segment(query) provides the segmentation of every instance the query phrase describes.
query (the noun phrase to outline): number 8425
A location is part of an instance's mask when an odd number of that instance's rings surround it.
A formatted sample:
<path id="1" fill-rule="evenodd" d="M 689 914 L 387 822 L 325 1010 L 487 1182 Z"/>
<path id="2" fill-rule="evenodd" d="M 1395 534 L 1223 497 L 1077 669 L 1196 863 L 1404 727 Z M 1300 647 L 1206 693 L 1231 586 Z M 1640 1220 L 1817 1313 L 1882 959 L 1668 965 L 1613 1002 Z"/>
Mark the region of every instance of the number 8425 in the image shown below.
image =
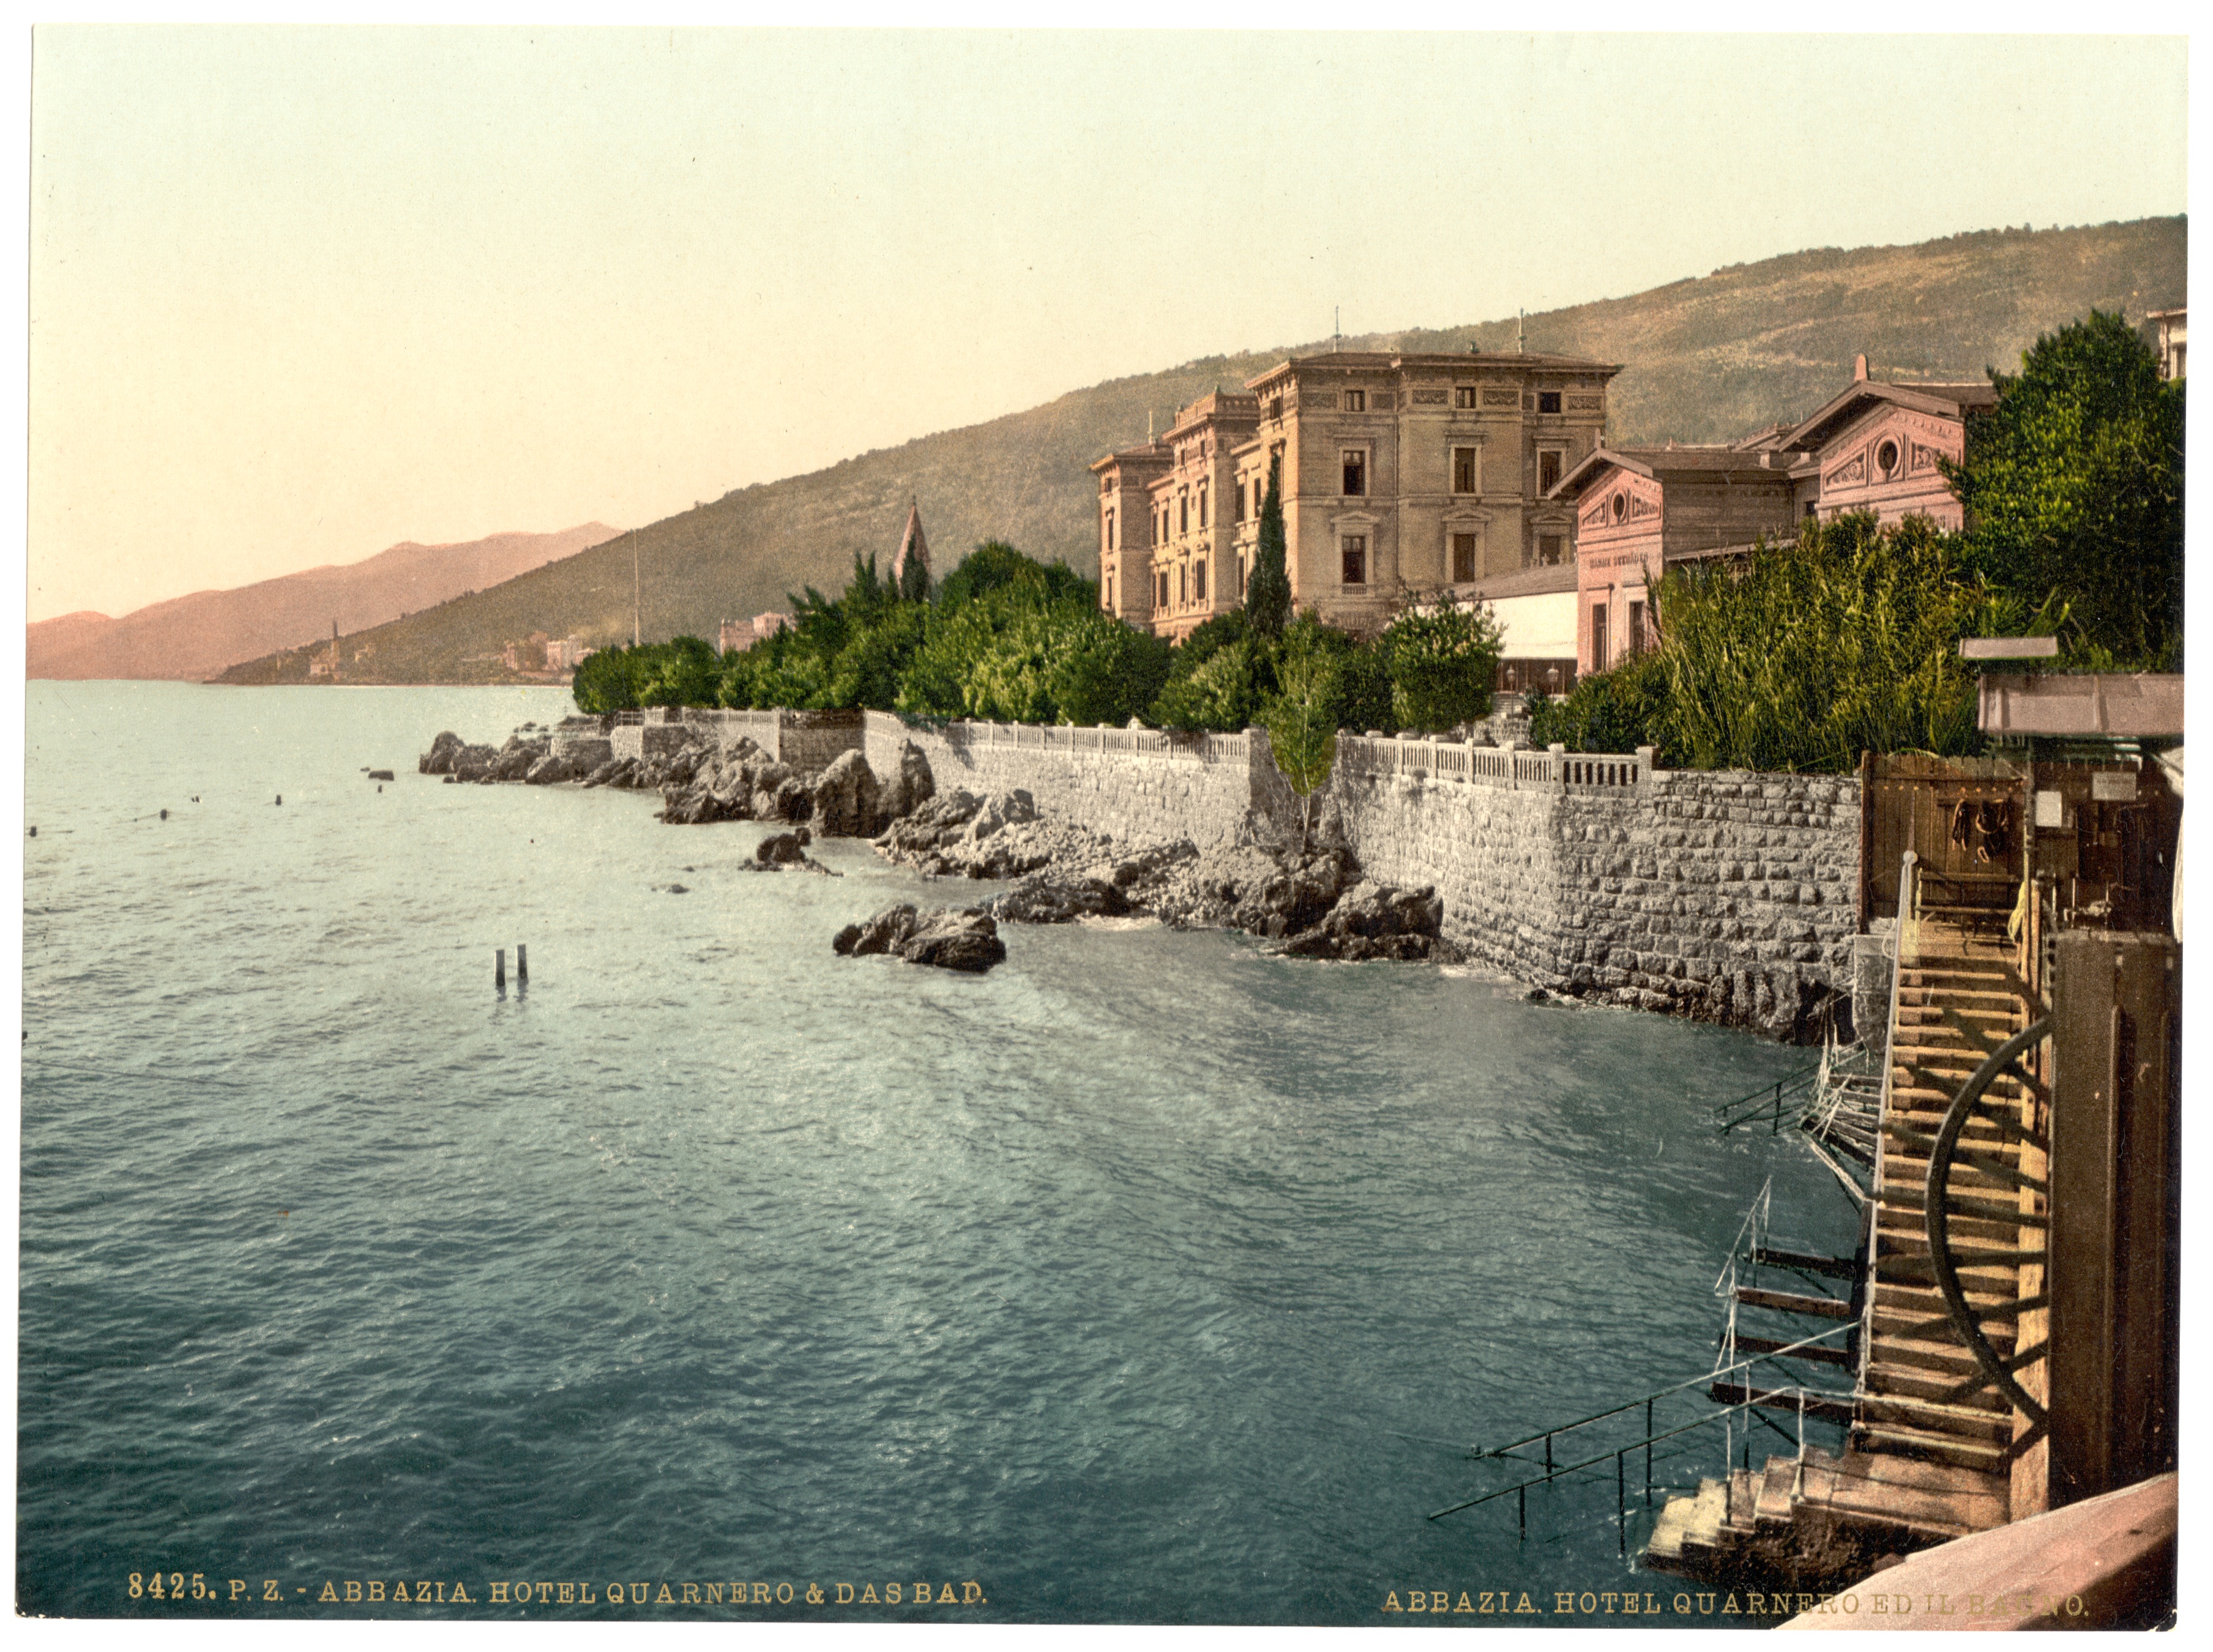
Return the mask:
<path id="1" fill-rule="evenodd" d="M 205 1585 L 204 1574 L 195 1572 L 190 1576 L 189 1586 L 184 1573 L 168 1574 L 166 1591 L 163 1574 L 156 1570 L 149 1575 L 133 1572 L 129 1576 L 129 1594 L 131 1598 L 149 1597 L 156 1600 L 192 1598 L 196 1600 L 208 1598 L 212 1592 Z"/>

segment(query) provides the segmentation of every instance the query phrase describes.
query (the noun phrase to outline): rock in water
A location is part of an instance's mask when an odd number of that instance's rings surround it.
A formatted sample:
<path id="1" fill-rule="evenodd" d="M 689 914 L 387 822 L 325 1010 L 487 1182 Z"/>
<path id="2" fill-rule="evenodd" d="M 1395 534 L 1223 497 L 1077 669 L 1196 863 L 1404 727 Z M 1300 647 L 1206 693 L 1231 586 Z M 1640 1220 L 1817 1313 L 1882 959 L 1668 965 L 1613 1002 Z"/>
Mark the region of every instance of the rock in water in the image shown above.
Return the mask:
<path id="1" fill-rule="evenodd" d="M 1069 923 L 1083 917 L 1123 916 L 1131 911 L 1129 900 L 1113 881 L 1095 875 L 1057 876 L 1049 872 L 1028 875 L 991 902 L 990 909 L 1000 921 L 1039 924 Z"/>
<path id="2" fill-rule="evenodd" d="M 908 962 L 979 974 L 1005 960 L 1006 949 L 991 915 L 978 909 L 950 909 L 929 915 L 899 948 L 900 956 Z"/>
<path id="3" fill-rule="evenodd" d="M 1003 961 L 1007 952 L 991 915 L 977 909 L 948 909 L 921 916 L 914 905 L 903 903 L 881 911 L 863 924 L 845 926 L 832 941 L 833 951 L 846 957 L 895 953 L 907 962 L 978 974 Z"/>
<path id="4" fill-rule="evenodd" d="M 498 753 L 490 745 L 464 746 L 452 753 L 450 773 L 458 783 L 472 783 L 486 779 Z"/>
<path id="5" fill-rule="evenodd" d="M 824 835 L 873 837 L 881 827 L 879 784 L 862 753 L 850 750 L 838 755 L 816 780 L 811 790 L 811 814 Z"/>
<path id="6" fill-rule="evenodd" d="M 1431 886 L 1409 891 L 1363 881 L 1347 892 L 1320 924 L 1283 942 L 1278 949 L 1284 955 L 1339 959 L 1350 961 L 1373 959 L 1458 960 L 1458 949 L 1441 938 L 1442 902 Z"/>
<path id="7" fill-rule="evenodd" d="M 463 748 L 464 743 L 457 734 L 451 731 L 442 731 L 436 736 L 430 751 L 418 759 L 418 772 L 425 774 L 448 774 L 452 772 L 454 755 Z"/>
<path id="8" fill-rule="evenodd" d="M 863 924 L 845 926 L 833 940 L 833 951 L 839 955 L 862 956 L 896 952 L 914 932 L 919 921 L 915 905 L 903 903 L 883 910 Z"/>
<path id="9" fill-rule="evenodd" d="M 898 771 L 882 786 L 880 798 L 886 824 L 915 812 L 936 795 L 935 779 L 925 755 L 911 740 L 903 742 Z"/>
<path id="10" fill-rule="evenodd" d="M 574 769 L 566 757 L 549 753 L 532 765 L 523 776 L 526 784 L 540 785 L 568 781 L 576 777 Z"/>
<path id="11" fill-rule="evenodd" d="M 755 858 L 759 863 L 771 865 L 796 864 L 806 860 L 803 844 L 796 833 L 788 832 L 772 834 L 764 838 L 756 847 Z"/>

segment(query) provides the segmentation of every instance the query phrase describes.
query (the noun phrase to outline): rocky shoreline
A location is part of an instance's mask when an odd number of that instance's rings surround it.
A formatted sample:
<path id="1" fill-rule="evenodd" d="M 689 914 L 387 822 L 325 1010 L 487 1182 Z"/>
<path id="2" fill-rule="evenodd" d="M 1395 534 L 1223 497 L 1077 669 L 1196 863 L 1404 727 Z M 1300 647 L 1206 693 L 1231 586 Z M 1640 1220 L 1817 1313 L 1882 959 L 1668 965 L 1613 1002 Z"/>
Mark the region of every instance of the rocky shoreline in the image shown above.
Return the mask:
<path id="1" fill-rule="evenodd" d="M 902 904 L 840 932 L 835 949 L 842 955 L 889 954 L 972 972 L 1004 959 L 998 923 L 1046 924 L 1143 914 L 1176 928 L 1216 928 L 1247 932 L 1278 955 L 1347 960 L 1462 961 L 1460 951 L 1442 936 L 1442 902 L 1433 888 L 1403 889 L 1368 880 L 1340 841 L 1301 845 L 1250 838 L 1204 848 L 1186 838 L 1117 838 L 1073 822 L 1042 818 L 1027 791 L 940 793 L 925 754 L 908 741 L 895 773 L 879 777 L 859 751 L 846 751 L 812 777 L 776 760 L 747 737 L 722 748 L 704 732 L 671 753 L 605 760 L 587 770 L 552 749 L 553 730 L 526 723 L 502 747 L 469 744 L 443 731 L 418 760 L 418 773 L 442 775 L 448 783 L 572 784 L 660 791 L 659 819 L 673 826 L 753 820 L 796 828 L 764 839 L 749 867 L 835 874 L 804 853 L 807 843 L 820 837 L 869 837 L 880 856 L 931 878 L 1009 881 L 1014 886 L 984 905 L 925 914 Z"/>

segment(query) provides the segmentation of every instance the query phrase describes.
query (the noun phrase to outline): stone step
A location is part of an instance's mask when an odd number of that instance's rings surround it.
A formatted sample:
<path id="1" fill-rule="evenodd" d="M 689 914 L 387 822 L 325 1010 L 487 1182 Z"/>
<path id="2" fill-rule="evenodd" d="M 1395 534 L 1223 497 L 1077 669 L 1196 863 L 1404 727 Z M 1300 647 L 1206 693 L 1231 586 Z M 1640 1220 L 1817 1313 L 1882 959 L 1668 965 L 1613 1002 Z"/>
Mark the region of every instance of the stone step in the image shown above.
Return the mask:
<path id="1" fill-rule="evenodd" d="M 1840 1522 L 1904 1530 L 1923 1537 L 1951 1538 L 2005 1523 L 2008 1511 L 2007 1484 L 2002 1478 L 1966 1467 L 1886 1453 L 1870 1454 L 1850 1449 L 1841 1461 L 1811 1453 L 1800 1507 L 1815 1506 Z"/>
<path id="2" fill-rule="evenodd" d="M 1665 1570 L 1681 1560 L 1686 1528 L 1696 1506 L 1695 1496 L 1671 1496 L 1666 1500 L 1645 1546 L 1644 1558 L 1647 1564 Z"/>
<path id="3" fill-rule="evenodd" d="M 1681 1551 L 1686 1559 L 1713 1553 L 1727 1515 L 1728 1486 L 1725 1479 L 1704 1478 L 1684 1528 Z"/>
<path id="4" fill-rule="evenodd" d="M 1793 1493 L 1798 1472 L 1797 1460 L 1789 1456 L 1771 1456 L 1766 1462 L 1755 1500 L 1753 1523 L 1757 1532 L 1771 1532 L 1789 1525 L 1793 1517 Z"/>

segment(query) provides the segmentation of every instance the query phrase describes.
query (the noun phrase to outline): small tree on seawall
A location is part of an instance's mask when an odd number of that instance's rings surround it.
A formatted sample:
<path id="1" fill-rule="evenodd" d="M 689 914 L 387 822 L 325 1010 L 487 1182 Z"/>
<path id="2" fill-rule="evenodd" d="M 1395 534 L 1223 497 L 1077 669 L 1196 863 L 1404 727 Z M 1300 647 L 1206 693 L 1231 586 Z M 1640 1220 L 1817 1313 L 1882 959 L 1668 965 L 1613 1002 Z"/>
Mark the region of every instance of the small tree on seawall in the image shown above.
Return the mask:
<path id="1" fill-rule="evenodd" d="M 1281 674 L 1282 688 L 1271 706 L 1265 724 L 1275 764 L 1302 802 L 1301 853 L 1304 854 L 1309 840 L 1314 793 L 1330 777 L 1337 751 L 1335 683 L 1328 661 L 1314 654 L 1301 651 L 1286 661 Z"/>
<path id="2" fill-rule="evenodd" d="M 1281 460 L 1271 458 L 1267 487 L 1260 515 L 1254 566 L 1248 580 L 1245 598 L 1245 610 L 1252 633 L 1268 639 L 1280 636 L 1291 615 L 1292 596 L 1286 568 L 1286 539 L 1280 495 Z"/>
<path id="3" fill-rule="evenodd" d="M 1399 728 L 1438 731 L 1489 715 L 1502 644 L 1502 630 L 1487 605 L 1460 605 L 1448 590 L 1432 605 L 1408 607 L 1393 620 L 1379 641 L 1391 677 L 1393 714 Z"/>

